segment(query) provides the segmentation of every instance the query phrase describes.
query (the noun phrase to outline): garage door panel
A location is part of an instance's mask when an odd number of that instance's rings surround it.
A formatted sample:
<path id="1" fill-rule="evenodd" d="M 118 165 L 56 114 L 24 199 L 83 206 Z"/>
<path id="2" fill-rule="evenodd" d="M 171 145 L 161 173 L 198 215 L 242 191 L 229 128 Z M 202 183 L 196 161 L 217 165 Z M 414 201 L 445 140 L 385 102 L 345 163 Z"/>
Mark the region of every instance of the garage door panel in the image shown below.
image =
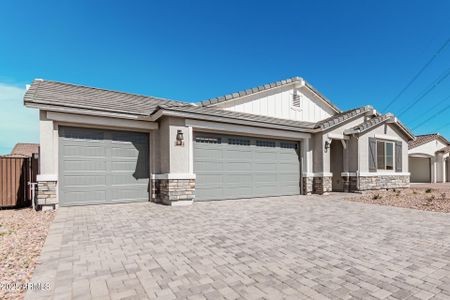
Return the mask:
<path id="1" fill-rule="evenodd" d="M 223 162 L 211 161 L 198 161 L 196 165 L 196 170 L 197 168 L 198 172 L 204 172 L 206 173 L 213 170 L 217 171 L 222 169 Z"/>
<path id="2" fill-rule="evenodd" d="M 148 147 L 148 134 L 140 133 L 81 128 L 60 127 L 59 147 L 60 151 L 59 174 L 60 179 L 59 186 L 60 192 L 59 196 L 61 205 L 109 203 L 124 201 L 148 201 L 149 166 L 148 161 L 149 154 Z"/>
<path id="3" fill-rule="evenodd" d="M 106 155 L 105 148 L 102 146 L 95 145 L 91 146 L 84 145 L 64 145 L 63 148 L 63 152 L 67 158 L 71 156 L 74 157 L 105 157 Z"/>
<path id="4" fill-rule="evenodd" d="M 93 159 L 84 158 L 82 159 L 67 159 L 63 161 L 63 168 L 66 170 L 71 170 L 67 172 L 80 171 L 87 171 L 85 172 L 94 171 L 105 171 L 106 169 L 106 161 L 104 160 Z"/>
<path id="5" fill-rule="evenodd" d="M 100 186 L 105 186 L 106 184 L 106 177 L 104 173 L 96 175 L 94 174 L 72 175 L 65 175 L 64 178 L 64 183 L 65 187 L 69 188 L 72 187 L 79 187 Z"/>
<path id="6" fill-rule="evenodd" d="M 411 176 L 410 180 L 414 183 L 427 183 L 431 182 L 431 167 L 430 158 L 416 157 L 410 157 L 409 160 L 409 168 Z"/>
<path id="7" fill-rule="evenodd" d="M 104 190 L 97 190 L 75 191 L 67 190 L 66 192 L 65 190 L 64 198 L 66 202 L 70 202 L 70 204 L 74 204 L 99 203 L 104 203 L 106 200 L 106 191 Z"/>
<path id="8" fill-rule="evenodd" d="M 245 149 L 245 150 L 224 149 L 222 156 L 224 161 L 236 161 L 243 162 L 247 161 L 251 159 L 253 153 L 249 150 Z"/>
<path id="9" fill-rule="evenodd" d="M 223 163 L 223 171 L 226 172 L 245 172 L 251 169 L 252 164 L 248 162 L 244 162 L 228 161 Z"/>
<path id="10" fill-rule="evenodd" d="M 271 172 L 276 172 L 277 168 L 277 164 L 275 164 L 272 162 L 265 160 L 267 161 L 257 161 L 253 162 L 252 167 L 253 165 L 253 171 L 256 172 L 268 172 L 273 173 Z"/>
<path id="11" fill-rule="evenodd" d="M 111 195 L 112 201 L 118 202 L 139 201 L 147 201 L 148 199 L 148 195 L 147 186 L 141 187 L 143 186 L 121 186 L 119 187 L 113 187 L 111 190 Z"/>
<path id="12" fill-rule="evenodd" d="M 245 198 L 300 194 L 299 184 L 300 180 L 300 164 L 297 152 L 297 145 L 292 142 L 269 140 L 263 140 L 247 137 L 242 137 L 197 133 L 194 139 L 194 171 L 196 175 L 196 200 L 211 200 Z M 201 141 L 208 140 L 221 140 L 221 143 L 211 143 L 206 145 Z M 214 155 L 207 155 L 207 153 L 214 153 Z M 281 145 L 287 146 L 283 149 Z"/>

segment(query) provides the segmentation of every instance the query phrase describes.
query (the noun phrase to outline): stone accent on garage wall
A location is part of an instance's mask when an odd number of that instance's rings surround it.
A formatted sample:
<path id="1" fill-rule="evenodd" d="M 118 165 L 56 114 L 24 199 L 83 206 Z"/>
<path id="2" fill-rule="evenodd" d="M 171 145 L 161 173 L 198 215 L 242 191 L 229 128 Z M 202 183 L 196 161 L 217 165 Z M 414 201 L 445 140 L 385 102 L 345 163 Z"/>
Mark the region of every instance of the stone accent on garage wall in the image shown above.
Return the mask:
<path id="1" fill-rule="evenodd" d="M 36 205 L 40 208 L 45 209 L 52 208 L 52 209 L 56 208 L 58 204 L 57 193 L 57 182 L 55 181 L 38 181 L 37 185 L 36 196 Z"/>
<path id="2" fill-rule="evenodd" d="M 324 194 L 332 191 L 332 177 L 330 176 L 320 176 L 318 177 L 314 177 L 313 180 L 313 193 L 320 194 Z"/>
<path id="3" fill-rule="evenodd" d="M 160 203 L 167 205 L 182 205 L 191 204 L 195 198 L 195 179 L 152 179 L 152 195 L 151 199 L 155 202 Z"/>
<path id="4" fill-rule="evenodd" d="M 309 176 L 304 176 L 302 179 L 302 194 L 305 195 L 311 195 L 313 192 L 313 177 Z"/>
<path id="5" fill-rule="evenodd" d="M 377 176 L 354 176 L 350 177 L 350 191 L 355 191 L 376 190 L 385 189 L 404 188 L 408 188 L 410 185 L 410 175 L 379 175 Z"/>

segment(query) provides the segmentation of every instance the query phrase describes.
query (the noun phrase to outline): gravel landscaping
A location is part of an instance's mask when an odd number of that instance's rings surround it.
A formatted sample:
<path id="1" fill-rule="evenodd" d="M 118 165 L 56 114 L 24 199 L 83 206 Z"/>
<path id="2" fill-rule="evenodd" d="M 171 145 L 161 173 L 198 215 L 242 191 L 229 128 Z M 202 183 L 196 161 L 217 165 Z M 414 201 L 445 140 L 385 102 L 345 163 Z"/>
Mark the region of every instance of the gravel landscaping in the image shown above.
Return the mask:
<path id="1" fill-rule="evenodd" d="M 54 211 L 44 212 L 39 212 L 33 211 L 30 207 L 25 209 L 0 210 L 0 299 L 23 299 L 25 290 L 20 287 L 29 282 L 36 263 L 46 238 L 49 226 L 54 217 Z"/>
<path id="2" fill-rule="evenodd" d="M 450 186 L 420 185 L 422 186 L 413 186 L 408 189 L 402 189 L 383 191 L 372 191 L 363 193 L 360 197 L 350 197 L 346 200 L 375 204 L 394 206 L 399 207 L 410 208 L 428 211 L 441 212 L 450 213 Z"/>

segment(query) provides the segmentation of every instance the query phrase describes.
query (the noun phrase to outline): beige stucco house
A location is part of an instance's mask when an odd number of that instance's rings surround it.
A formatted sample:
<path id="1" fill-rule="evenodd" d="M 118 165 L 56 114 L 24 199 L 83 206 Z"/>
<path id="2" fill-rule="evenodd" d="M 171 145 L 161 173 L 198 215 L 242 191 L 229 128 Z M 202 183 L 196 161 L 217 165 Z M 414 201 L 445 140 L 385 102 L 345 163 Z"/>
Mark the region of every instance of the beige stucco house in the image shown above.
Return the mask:
<path id="1" fill-rule="evenodd" d="M 411 182 L 418 183 L 441 183 L 450 181 L 449 161 L 450 147 L 450 142 L 445 138 L 436 132 L 435 134 L 418 135 L 415 140 L 409 142 L 409 152 L 408 150 L 411 178 Z"/>
<path id="2" fill-rule="evenodd" d="M 38 179 L 38 206 L 77 205 L 100 203 L 115 203 L 133 201 L 153 201 L 171 205 L 189 204 L 196 201 L 262 197 L 375 189 L 409 187 L 410 177 L 408 170 L 408 143 L 415 138 L 393 114 L 381 115 L 370 105 L 343 112 L 302 78 L 295 77 L 196 103 L 189 103 L 44 80 L 34 80 L 24 97 L 25 106 L 40 110 L 41 173 Z"/>

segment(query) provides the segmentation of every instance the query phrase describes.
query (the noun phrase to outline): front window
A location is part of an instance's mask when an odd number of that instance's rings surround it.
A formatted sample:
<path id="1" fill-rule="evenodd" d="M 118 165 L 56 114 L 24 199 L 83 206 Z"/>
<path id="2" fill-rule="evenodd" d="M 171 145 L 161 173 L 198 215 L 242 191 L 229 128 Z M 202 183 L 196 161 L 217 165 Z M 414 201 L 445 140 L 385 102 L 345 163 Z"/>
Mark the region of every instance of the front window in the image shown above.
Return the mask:
<path id="1" fill-rule="evenodd" d="M 377 166 L 379 170 L 394 170 L 394 142 L 377 141 Z"/>

